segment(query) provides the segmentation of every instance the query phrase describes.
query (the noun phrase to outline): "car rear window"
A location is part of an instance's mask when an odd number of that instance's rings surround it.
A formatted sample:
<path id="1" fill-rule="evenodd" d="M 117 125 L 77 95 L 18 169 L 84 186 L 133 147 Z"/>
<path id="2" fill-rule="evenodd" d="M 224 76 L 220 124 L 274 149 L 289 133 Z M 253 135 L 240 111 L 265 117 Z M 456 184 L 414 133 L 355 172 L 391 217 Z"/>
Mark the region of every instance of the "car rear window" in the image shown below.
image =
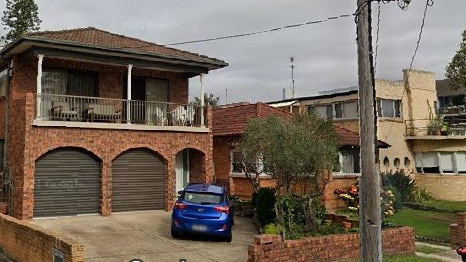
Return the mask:
<path id="1" fill-rule="evenodd" d="M 185 192 L 183 198 L 184 201 L 189 203 L 205 205 L 215 204 L 219 204 L 223 202 L 223 195 L 221 195 L 210 193 L 189 192 Z"/>

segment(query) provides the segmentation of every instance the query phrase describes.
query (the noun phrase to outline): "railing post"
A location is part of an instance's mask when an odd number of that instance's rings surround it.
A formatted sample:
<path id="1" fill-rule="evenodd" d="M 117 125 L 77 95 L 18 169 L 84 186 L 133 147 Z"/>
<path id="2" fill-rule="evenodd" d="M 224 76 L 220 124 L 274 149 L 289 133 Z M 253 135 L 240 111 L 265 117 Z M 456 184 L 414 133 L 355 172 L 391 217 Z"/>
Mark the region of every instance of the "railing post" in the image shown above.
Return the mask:
<path id="1" fill-rule="evenodd" d="M 127 69 L 128 67 L 127 78 L 127 96 L 126 107 L 127 114 L 126 112 L 127 123 L 130 124 L 131 122 L 131 100 L 132 80 L 132 69 L 133 65 L 132 64 L 128 64 Z"/>
<path id="2" fill-rule="evenodd" d="M 44 56 L 43 54 L 39 54 L 38 56 L 37 73 L 36 94 L 37 92 L 36 103 L 36 118 L 41 118 L 42 116 L 41 104 L 41 100 L 42 80 L 42 64 Z"/>
<path id="3" fill-rule="evenodd" d="M 201 127 L 205 127 L 205 113 L 204 109 L 205 105 L 204 96 L 204 84 L 203 77 L 204 79 L 204 74 L 200 74 L 200 85 L 201 89 L 200 94 L 200 99 L 201 117 Z"/>

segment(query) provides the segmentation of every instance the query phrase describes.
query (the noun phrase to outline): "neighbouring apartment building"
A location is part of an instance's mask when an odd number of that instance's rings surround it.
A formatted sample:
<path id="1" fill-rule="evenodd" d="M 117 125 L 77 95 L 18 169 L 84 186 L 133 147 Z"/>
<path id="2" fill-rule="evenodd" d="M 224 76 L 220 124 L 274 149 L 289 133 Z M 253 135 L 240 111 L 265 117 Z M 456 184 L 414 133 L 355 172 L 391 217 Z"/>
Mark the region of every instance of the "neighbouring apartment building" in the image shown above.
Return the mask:
<path id="1" fill-rule="evenodd" d="M 426 188 L 437 198 L 451 200 L 466 200 L 466 191 L 462 190 L 466 184 L 466 119 L 464 110 L 453 113 L 445 111 L 464 107 L 464 93 L 461 100 L 457 91 L 446 90 L 449 86 L 441 81 L 436 82 L 434 74 L 430 72 L 411 70 L 403 70 L 403 80 L 398 81 L 376 80 L 375 85 L 376 95 L 377 129 L 377 138 L 392 146 L 379 152 L 380 172 L 390 172 L 401 168 L 412 173 L 418 186 Z M 273 102 L 269 103 L 270 105 L 292 113 L 301 113 L 312 111 L 352 131 L 359 132 L 359 117 L 358 88 L 354 87 L 321 92 L 317 95 Z M 436 119 L 443 119 L 442 124 L 445 128 L 440 135 L 432 134 L 431 129 Z M 344 153 L 339 156 L 351 164 L 351 159 L 359 158 L 359 150 Z M 352 166 L 343 166 L 344 172 L 352 173 L 356 171 Z"/>
<path id="2" fill-rule="evenodd" d="M 170 209 L 177 190 L 189 182 L 208 182 L 213 180 L 212 151 L 212 113 L 210 107 L 188 104 L 189 79 L 196 76 L 202 76 L 210 71 L 227 66 L 224 61 L 197 54 L 179 50 L 93 28 L 83 28 L 70 30 L 29 33 L 0 50 L 0 142 L 6 146 L 6 151 L 2 151 L 4 173 L 2 179 L 11 185 L 10 214 L 21 219 L 30 219 L 36 217 L 99 213 L 106 216 L 113 212 L 163 209 Z"/>

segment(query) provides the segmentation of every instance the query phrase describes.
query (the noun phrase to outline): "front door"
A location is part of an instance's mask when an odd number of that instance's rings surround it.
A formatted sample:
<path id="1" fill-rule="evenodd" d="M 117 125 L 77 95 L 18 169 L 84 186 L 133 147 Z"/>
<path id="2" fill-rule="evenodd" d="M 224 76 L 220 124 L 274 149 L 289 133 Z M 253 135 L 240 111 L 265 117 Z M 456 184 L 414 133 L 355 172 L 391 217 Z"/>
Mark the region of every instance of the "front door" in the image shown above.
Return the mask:
<path id="1" fill-rule="evenodd" d="M 132 79 L 131 102 L 131 119 L 133 123 L 144 123 L 145 121 L 145 107 L 146 95 L 145 86 L 145 79 L 141 78 L 134 78 Z"/>
<path id="2" fill-rule="evenodd" d="M 189 149 L 183 149 L 185 150 L 179 152 L 176 156 L 175 162 L 176 166 L 176 189 L 175 196 L 177 196 L 177 192 L 183 189 L 189 182 Z"/>

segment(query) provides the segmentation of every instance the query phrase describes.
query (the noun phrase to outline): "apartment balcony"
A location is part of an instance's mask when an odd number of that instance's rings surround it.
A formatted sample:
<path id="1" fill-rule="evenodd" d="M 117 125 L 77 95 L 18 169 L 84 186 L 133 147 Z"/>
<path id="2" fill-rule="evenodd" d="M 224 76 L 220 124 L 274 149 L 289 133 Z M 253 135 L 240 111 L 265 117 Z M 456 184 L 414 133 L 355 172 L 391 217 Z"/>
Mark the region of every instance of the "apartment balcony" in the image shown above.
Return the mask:
<path id="1" fill-rule="evenodd" d="M 406 129 L 406 139 L 409 140 L 462 140 L 466 139 L 466 121 L 464 122 L 445 118 L 445 122 L 441 129 L 433 130 L 430 126 L 430 120 L 417 120 L 405 121 Z"/>
<path id="2" fill-rule="evenodd" d="M 165 102 L 149 101 L 142 101 L 106 98 L 47 94 L 34 94 L 35 110 L 33 121 L 33 126 L 47 126 L 88 128 L 111 129 L 144 130 L 149 130 L 191 132 L 209 132 L 207 108 L 196 105 Z"/>

